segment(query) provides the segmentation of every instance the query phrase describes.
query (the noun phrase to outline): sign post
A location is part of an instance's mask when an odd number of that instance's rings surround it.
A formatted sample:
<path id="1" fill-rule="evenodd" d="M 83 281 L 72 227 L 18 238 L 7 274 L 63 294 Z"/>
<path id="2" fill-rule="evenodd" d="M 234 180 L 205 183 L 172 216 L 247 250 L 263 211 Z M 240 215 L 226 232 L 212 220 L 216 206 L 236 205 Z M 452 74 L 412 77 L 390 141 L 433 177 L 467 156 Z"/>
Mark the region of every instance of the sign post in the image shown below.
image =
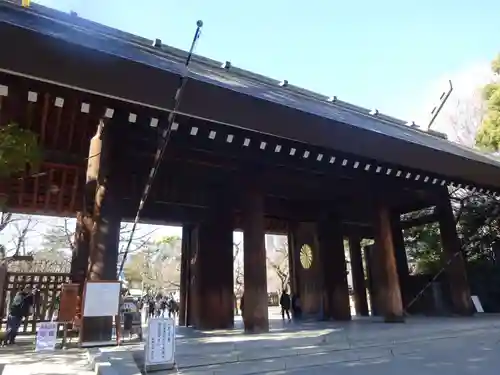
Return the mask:
<path id="1" fill-rule="evenodd" d="M 63 325 L 63 338 L 61 348 L 64 348 L 66 345 L 68 330 L 68 325 L 73 324 L 75 320 L 79 306 L 80 301 L 79 294 L 79 284 L 63 284 L 61 291 L 59 304 L 58 315 L 57 319 L 58 323 Z"/>
<path id="2" fill-rule="evenodd" d="M 82 310 L 82 319 L 80 325 L 80 347 L 92 347 L 119 344 L 120 337 L 119 332 L 120 323 L 119 318 L 119 311 L 121 288 L 121 282 L 117 281 L 87 281 L 84 288 Z M 84 329 L 86 318 L 103 318 L 101 317 L 114 318 L 116 330 L 116 340 L 95 341 L 87 342 L 83 336 Z"/>
<path id="3" fill-rule="evenodd" d="M 35 350 L 36 352 L 48 350 L 49 351 L 55 350 L 56 345 L 57 341 L 57 330 L 58 326 L 57 322 L 44 322 L 46 323 L 41 323 L 39 328 L 37 331 Z"/>
<path id="4" fill-rule="evenodd" d="M 145 348 L 144 368 L 145 372 L 172 369 L 175 364 L 175 320 L 168 318 L 151 318 L 148 322 L 147 338 Z"/>
<path id="5" fill-rule="evenodd" d="M 480 313 L 484 313 L 484 309 L 483 308 L 480 300 L 478 296 L 476 295 L 472 295 L 474 296 L 471 296 L 472 301 L 475 308 L 476 312 Z"/>
<path id="6" fill-rule="evenodd" d="M 80 285 L 78 284 L 63 284 L 61 290 L 59 306 L 57 322 L 62 323 L 72 323 L 76 316 L 79 303 L 79 298 L 78 294 Z"/>

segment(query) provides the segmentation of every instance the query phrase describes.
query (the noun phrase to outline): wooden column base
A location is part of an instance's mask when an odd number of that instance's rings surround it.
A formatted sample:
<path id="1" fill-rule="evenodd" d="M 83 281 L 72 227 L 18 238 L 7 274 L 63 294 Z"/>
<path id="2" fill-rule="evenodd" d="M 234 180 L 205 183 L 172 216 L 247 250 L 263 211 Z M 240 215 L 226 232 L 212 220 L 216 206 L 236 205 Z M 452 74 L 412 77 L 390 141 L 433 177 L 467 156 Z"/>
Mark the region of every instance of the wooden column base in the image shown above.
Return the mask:
<path id="1" fill-rule="evenodd" d="M 318 224 L 318 233 L 320 257 L 321 258 L 324 290 L 325 299 L 323 308 L 325 320 L 331 318 L 335 320 L 344 321 L 351 321 L 350 303 L 345 254 L 342 231 L 340 221 L 332 219 L 326 218 Z"/>
<path id="2" fill-rule="evenodd" d="M 191 253 L 192 239 L 193 227 L 189 225 L 183 225 L 182 232 L 181 266 L 180 285 L 179 318 L 179 326 L 188 326 L 189 307 L 190 281 L 191 277 L 190 273 Z"/>
<path id="3" fill-rule="evenodd" d="M 438 204 L 437 209 L 440 226 L 440 231 L 442 246 L 442 255 L 444 264 L 450 262 L 446 267 L 446 274 L 450 290 L 452 305 L 452 312 L 457 315 L 464 316 L 468 316 L 473 315 L 474 311 L 467 275 L 465 261 L 456 230 L 456 224 L 450 201 L 448 196 L 443 194 L 442 201 Z"/>
<path id="4" fill-rule="evenodd" d="M 405 317 L 402 315 L 389 314 L 385 314 L 384 317 L 384 322 L 387 323 L 405 323 Z"/>
<path id="5" fill-rule="evenodd" d="M 394 249 L 392 228 L 389 208 L 383 205 L 379 205 L 376 221 L 376 244 L 374 256 L 375 257 L 374 266 L 376 270 L 374 276 L 374 286 L 377 302 L 385 321 L 389 323 L 404 321 L 404 314 Z"/>
<path id="6" fill-rule="evenodd" d="M 226 191 L 221 191 L 214 195 L 212 204 L 206 220 L 199 225 L 196 261 L 196 285 L 194 289 L 194 295 L 196 308 L 194 313 L 193 322 L 194 327 L 205 330 L 220 329 L 229 329 L 234 327 L 234 299 L 233 276 L 233 231 L 232 202 L 229 198 L 230 194 Z"/>
<path id="7" fill-rule="evenodd" d="M 244 298 L 243 319 L 245 327 L 245 332 L 254 333 L 266 332 L 269 330 L 268 311 L 267 278 L 265 239 L 265 234 L 263 198 L 262 194 L 257 190 L 247 190 L 243 200 L 244 214 L 243 221 L 244 237 L 243 241 L 244 249 Z"/>

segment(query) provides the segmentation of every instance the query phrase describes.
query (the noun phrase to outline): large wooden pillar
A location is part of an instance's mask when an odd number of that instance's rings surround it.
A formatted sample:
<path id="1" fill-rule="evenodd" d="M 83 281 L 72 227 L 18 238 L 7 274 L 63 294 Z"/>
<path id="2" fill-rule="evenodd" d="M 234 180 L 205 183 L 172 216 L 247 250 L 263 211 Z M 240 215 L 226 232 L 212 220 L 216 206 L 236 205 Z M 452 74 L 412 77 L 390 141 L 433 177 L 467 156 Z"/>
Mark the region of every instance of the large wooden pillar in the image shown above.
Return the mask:
<path id="1" fill-rule="evenodd" d="M 190 284 L 191 274 L 190 276 L 191 251 L 194 225 L 184 224 L 182 230 L 181 264 L 180 279 L 179 324 L 181 326 L 189 326 L 189 315 L 190 311 L 189 300 L 191 292 Z"/>
<path id="2" fill-rule="evenodd" d="M 348 286 L 345 253 L 341 227 L 341 222 L 327 217 L 322 219 L 318 224 L 319 253 L 321 258 L 324 294 L 323 301 L 323 319 L 347 320 L 351 320 L 349 291 Z"/>
<path id="3" fill-rule="evenodd" d="M 391 214 L 391 228 L 393 235 L 393 239 L 396 262 L 396 264 L 402 297 L 403 305 L 405 308 L 409 302 L 409 271 L 408 260 L 406 252 L 403 231 L 401 225 L 401 215 L 397 212 L 393 211 Z"/>
<path id="4" fill-rule="evenodd" d="M 196 293 L 195 297 L 197 306 L 193 320 L 193 325 L 198 329 L 225 329 L 232 328 L 234 324 L 233 250 L 233 202 L 230 189 L 218 191 L 211 204 L 207 217 L 199 226 L 198 239 L 198 249 L 196 259 Z"/>
<path id="5" fill-rule="evenodd" d="M 356 313 L 359 316 L 368 316 L 369 312 L 367 298 L 365 278 L 361 248 L 361 239 L 356 236 L 349 236 L 349 244 L 350 260 L 352 276 L 354 297 Z"/>
<path id="6" fill-rule="evenodd" d="M 91 141 L 91 145 L 88 162 L 86 192 L 86 205 L 92 206 L 91 214 L 93 223 L 90 238 L 89 261 L 87 275 L 87 280 L 97 281 L 102 280 L 117 280 L 117 270 L 121 216 L 121 194 L 123 184 L 121 170 L 124 162 L 120 155 L 120 134 L 117 126 L 121 125 L 119 118 L 112 121 L 100 121 L 96 134 Z M 111 340 L 112 324 L 112 318 L 92 318 L 84 318 L 82 341 L 89 342 L 101 342 Z"/>
<path id="7" fill-rule="evenodd" d="M 100 133 L 101 143 L 101 150 L 99 158 L 95 156 L 89 159 L 89 165 L 93 159 L 98 165 L 94 205 L 92 215 L 94 223 L 91 233 L 88 280 L 117 280 L 117 270 L 121 216 L 121 198 L 122 186 L 121 166 L 123 162 L 120 157 L 118 140 L 120 136 L 117 126 L 121 122 L 118 119 L 100 124 L 97 137 Z"/>
<path id="8" fill-rule="evenodd" d="M 376 235 L 376 243 L 375 252 L 372 254 L 374 263 L 373 266 L 375 268 L 374 277 L 377 305 L 386 322 L 404 322 L 404 315 L 401 294 L 394 250 L 393 234 L 389 207 L 382 203 L 377 204 L 375 221 Z"/>
<path id="9" fill-rule="evenodd" d="M 244 248 L 244 300 L 243 319 L 246 332 L 265 332 L 269 330 L 268 313 L 267 278 L 265 240 L 264 205 L 264 198 L 262 192 L 251 183 L 245 185 L 245 189 L 242 201 L 243 244 Z"/>
<path id="10" fill-rule="evenodd" d="M 452 309 L 455 314 L 467 316 L 474 313 L 467 276 L 465 262 L 456 230 L 456 224 L 449 196 L 444 194 L 436 207 L 436 212 L 439 218 L 440 230 L 443 252 L 442 250 L 443 263 L 448 265 L 446 267 L 446 272 L 451 295 L 452 305 Z"/>
<path id="11" fill-rule="evenodd" d="M 76 226 L 75 231 L 74 246 L 72 250 L 72 256 L 70 274 L 72 284 L 73 283 L 77 283 L 81 285 L 80 292 L 83 291 L 83 283 L 86 281 L 89 262 L 89 258 L 91 234 L 93 223 L 91 215 L 87 212 L 77 212 L 76 219 Z"/>
<path id="12" fill-rule="evenodd" d="M 323 266 L 321 258 L 318 234 L 318 222 L 302 221 L 293 224 L 290 228 L 291 233 L 290 237 L 293 241 L 293 251 L 292 255 L 294 264 L 295 287 L 294 296 L 300 299 L 301 309 L 301 317 L 304 319 L 319 319 L 323 317 L 324 293 Z"/>

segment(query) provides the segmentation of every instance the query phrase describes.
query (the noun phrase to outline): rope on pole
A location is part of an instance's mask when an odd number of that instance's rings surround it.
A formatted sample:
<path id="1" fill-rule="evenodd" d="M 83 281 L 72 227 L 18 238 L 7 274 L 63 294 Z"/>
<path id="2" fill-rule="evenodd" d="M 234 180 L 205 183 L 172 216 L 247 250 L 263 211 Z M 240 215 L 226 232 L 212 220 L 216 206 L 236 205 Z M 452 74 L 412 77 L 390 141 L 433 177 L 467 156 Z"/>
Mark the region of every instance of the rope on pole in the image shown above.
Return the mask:
<path id="1" fill-rule="evenodd" d="M 141 213 L 147 200 L 156 176 L 161 164 L 167 146 L 169 142 L 173 125 L 175 121 L 177 112 L 179 109 L 186 84 L 188 80 L 188 70 L 197 42 L 200 37 L 203 24 L 202 20 L 198 20 L 196 31 L 193 38 L 189 52 L 184 64 L 184 69 L 179 79 L 179 84 L 174 96 L 174 106 L 168 117 L 168 124 L 162 134 L 162 140 L 157 149 L 152 167 L 151 167 L 147 182 L 144 189 L 127 243 L 120 266 L 118 274 L 119 275 L 123 272 L 123 268 L 139 221 Z"/>

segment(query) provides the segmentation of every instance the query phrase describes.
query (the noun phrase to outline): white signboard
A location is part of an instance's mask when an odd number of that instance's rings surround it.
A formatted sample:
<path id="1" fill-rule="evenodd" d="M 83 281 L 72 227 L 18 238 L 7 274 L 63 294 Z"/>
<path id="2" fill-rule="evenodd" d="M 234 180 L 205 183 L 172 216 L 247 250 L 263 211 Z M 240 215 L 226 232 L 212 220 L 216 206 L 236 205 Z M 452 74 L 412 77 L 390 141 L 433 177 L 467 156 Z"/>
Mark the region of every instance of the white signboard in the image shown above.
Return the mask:
<path id="1" fill-rule="evenodd" d="M 145 347 L 145 363 L 146 369 L 153 367 L 172 368 L 174 364 L 175 348 L 175 323 L 173 319 L 167 318 L 151 318 L 148 323 L 147 339 Z"/>
<path id="2" fill-rule="evenodd" d="M 484 313 L 484 310 L 480 301 L 479 297 L 475 295 L 474 294 L 471 298 L 475 308 L 478 313 Z"/>
<path id="3" fill-rule="evenodd" d="M 124 312 L 130 312 L 134 313 L 138 312 L 138 311 L 136 303 L 132 302 L 124 302 L 121 308 L 121 311 Z"/>
<path id="4" fill-rule="evenodd" d="M 83 317 L 97 317 L 114 316 L 118 315 L 120 298 L 121 286 L 121 282 L 89 282 L 85 284 L 84 305 Z"/>
<path id="5" fill-rule="evenodd" d="M 48 322 L 46 323 L 41 323 L 39 328 L 37 332 L 36 341 L 35 351 L 55 350 L 56 343 L 57 343 L 57 322 Z"/>

